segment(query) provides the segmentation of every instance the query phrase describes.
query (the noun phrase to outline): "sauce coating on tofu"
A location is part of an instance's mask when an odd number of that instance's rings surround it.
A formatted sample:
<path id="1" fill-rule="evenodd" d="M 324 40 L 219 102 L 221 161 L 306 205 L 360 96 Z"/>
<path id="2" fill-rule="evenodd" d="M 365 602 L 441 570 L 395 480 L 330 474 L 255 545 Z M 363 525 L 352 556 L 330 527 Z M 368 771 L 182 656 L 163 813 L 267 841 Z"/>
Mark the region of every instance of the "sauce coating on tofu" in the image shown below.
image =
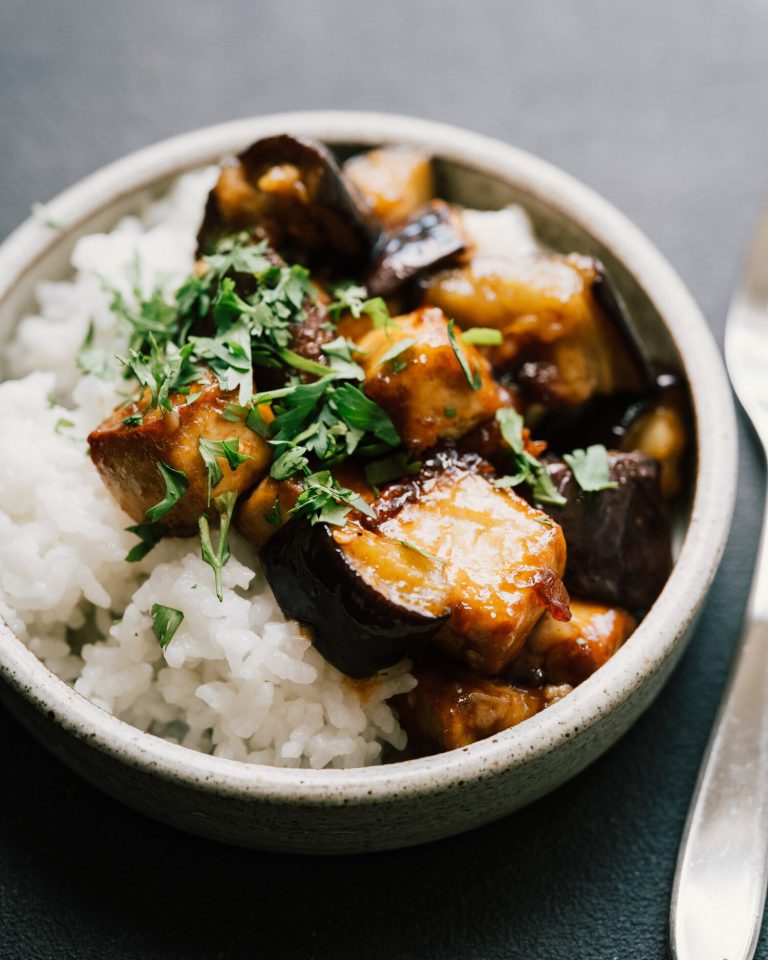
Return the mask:
<path id="1" fill-rule="evenodd" d="M 436 656 L 429 656 L 416 665 L 413 672 L 418 682 L 415 688 L 395 701 L 399 719 L 414 746 L 423 752 L 445 751 L 464 747 L 521 723 L 570 691 L 568 686 L 537 688 L 516 686 L 501 679 L 482 676 L 464 666 Z"/>
<path id="2" fill-rule="evenodd" d="M 123 510 L 138 523 L 144 522 L 146 512 L 165 497 L 165 483 L 157 465 L 159 461 L 187 475 L 188 487 L 180 500 L 157 522 L 169 533 L 182 536 L 197 533 L 199 516 L 208 510 L 207 473 L 200 451 L 200 438 L 216 441 L 234 438 L 238 440 L 239 453 L 250 458 L 232 470 L 224 457 L 217 458 L 223 477 L 212 488 L 212 497 L 231 491 L 240 492 L 252 486 L 267 472 L 273 452 L 267 443 L 239 421 L 231 422 L 221 416 L 228 403 L 237 401 L 236 391 L 222 391 L 214 379 L 192 386 L 190 395 L 172 394 L 169 398 L 172 410 L 150 409 L 148 393 L 137 402 L 118 408 L 88 436 L 90 455 L 105 484 Z M 124 419 L 132 415 L 143 415 L 142 422 L 136 426 L 125 425 Z M 187 402 L 195 393 L 200 393 L 191 403 Z"/>
<path id="3" fill-rule="evenodd" d="M 366 394 L 389 413 L 406 445 L 416 451 L 435 445 L 438 440 L 457 437 L 492 417 L 499 408 L 509 404 L 509 395 L 492 377 L 488 362 L 473 345 L 461 342 L 459 329 L 455 328 L 457 348 L 462 351 L 470 370 L 479 377 L 479 388 L 475 389 L 470 385 L 449 338 L 447 318 L 440 309 L 422 308 L 414 312 L 397 318 L 387 327 L 372 330 L 360 340 Z"/>
<path id="4" fill-rule="evenodd" d="M 527 683 L 565 683 L 575 686 L 590 676 L 620 648 L 637 626 L 637 620 L 624 609 L 572 599 L 570 605 L 572 616 L 568 622 L 559 621 L 548 613 L 544 614 L 530 635 L 520 656 L 510 668 L 510 676 Z"/>
<path id="5" fill-rule="evenodd" d="M 567 595 L 560 579 L 565 569 L 566 547 L 561 528 L 510 490 L 495 487 L 487 477 L 458 460 L 444 470 L 417 478 L 390 517 L 386 513 L 387 496 L 381 497 L 379 529 L 389 538 L 404 540 L 439 559 L 450 588 L 448 598 L 451 616 L 434 641 L 445 654 L 463 660 L 485 674 L 497 674 L 518 655 L 530 631 L 548 606 L 557 616 L 568 618 Z"/>

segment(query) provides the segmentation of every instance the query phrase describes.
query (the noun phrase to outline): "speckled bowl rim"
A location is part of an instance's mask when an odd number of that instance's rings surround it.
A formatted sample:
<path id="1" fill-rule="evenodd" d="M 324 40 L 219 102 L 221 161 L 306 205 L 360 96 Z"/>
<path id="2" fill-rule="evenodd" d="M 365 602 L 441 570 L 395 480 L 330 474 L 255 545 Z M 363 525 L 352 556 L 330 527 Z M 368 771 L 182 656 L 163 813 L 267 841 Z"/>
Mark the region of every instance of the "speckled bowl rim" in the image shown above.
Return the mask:
<path id="1" fill-rule="evenodd" d="M 469 780 L 489 777 L 557 748 L 624 702 L 662 666 L 683 639 L 715 575 L 729 531 L 736 486 L 736 424 L 731 394 L 719 353 L 698 306 L 665 258 L 629 220 L 589 188 L 550 164 L 502 142 L 444 124 L 401 116 L 361 112 L 320 111 L 268 115 L 213 126 L 163 141 L 106 166 L 69 189 L 46 205 L 51 218 L 67 226 L 54 231 L 31 217 L 0 246 L 0 305 L 21 277 L 81 223 L 96 212 L 157 181 L 214 161 L 259 137 L 288 130 L 336 143 L 402 142 L 423 145 L 433 153 L 469 166 L 539 196 L 602 243 L 627 267 L 658 310 L 684 362 L 691 389 L 698 432 L 698 467 L 690 522 L 675 568 L 661 595 L 628 644 L 598 672 L 561 701 L 520 726 L 461 750 L 377 767 L 317 771 L 267 767 L 205 755 L 144 733 L 93 705 L 50 672 L 0 620 L 0 673 L 32 704 L 73 735 L 132 766 L 205 792 L 284 804 L 378 803 L 401 794 L 437 793 Z"/>

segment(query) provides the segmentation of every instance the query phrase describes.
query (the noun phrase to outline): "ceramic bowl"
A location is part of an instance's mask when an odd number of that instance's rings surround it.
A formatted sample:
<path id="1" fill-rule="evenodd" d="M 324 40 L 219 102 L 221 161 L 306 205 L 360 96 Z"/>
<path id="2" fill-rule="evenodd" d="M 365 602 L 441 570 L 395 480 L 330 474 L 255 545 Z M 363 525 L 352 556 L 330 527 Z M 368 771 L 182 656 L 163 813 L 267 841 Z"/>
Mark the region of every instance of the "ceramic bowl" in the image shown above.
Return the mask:
<path id="1" fill-rule="evenodd" d="M 550 164 L 502 143 L 449 126 L 409 118 L 365 113 L 319 112 L 267 116 L 216 126 L 169 140 L 124 158 L 80 182 L 47 205 L 52 219 L 66 225 L 58 230 L 29 219 L 0 247 L 0 337 L 7 338 L 19 317 L 33 306 L 32 292 L 38 281 L 65 277 L 71 248 L 80 235 L 110 228 L 118 218 L 164 190 L 175 176 L 240 150 L 256 138 L 285 131 L 313 136 L 340 150 L 384 143 L 422 145 L 438 159 L 439 194 L 470 206 L 494 208 L 516 201 L 526 206 L 541 239 L 556 249 L 594 254 L 606 263 L 654 357 L 675 363 L 687 374 L 693 402 L 697 454 L 693 486 L 682 524 L 681 541 L 674 571 L 654 606 L 628 643 L 601 669 L 566 698 L 519 726 L 467 748 L 435 756 L 364 769 L 312 771 L 250 765 L 198 753 L 136 730 L 87 701 L 54 675 L 0 622 L 0 697 L 27 729 L 65 763 L 103 791 L 145 814 L 195 833 L 241 845 L 287 851 L 324 853 L 379 850 L 421 843 L 481 825 L 533 801 L 579 772 L 615 742 L 656 696 L 681 655 L 716 570 L 727 537 L 735 491 L 735 428 L 732 401 L 720 357 L 701 313 L 673 269 L 635 226 L 596 194 Z"/>

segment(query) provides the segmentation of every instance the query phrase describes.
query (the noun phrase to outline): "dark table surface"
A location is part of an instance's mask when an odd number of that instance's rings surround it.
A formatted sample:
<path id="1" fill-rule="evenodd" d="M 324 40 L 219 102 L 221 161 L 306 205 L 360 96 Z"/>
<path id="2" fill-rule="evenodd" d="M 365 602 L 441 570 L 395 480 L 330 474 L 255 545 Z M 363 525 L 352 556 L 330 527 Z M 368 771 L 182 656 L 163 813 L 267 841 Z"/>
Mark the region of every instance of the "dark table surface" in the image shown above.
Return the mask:
<path id="1" fill-rule="evenodd" d="M 768 6 L 761 0 L 650 0 L 634 4 L 605 0 L 479 0 L 474 4 L 446 0 L 238 2 L 1 0 L 0 9 L 0 237 L 9 232 L 30 210 L 94 168 L 155 140 L 211 122 L 276 110 L 330 107 L 383 110 L 445 120 L 502 138 L 555 162 L 603 194 L 646 230 L 689 284 L 720 340 L 726 306 L 768 179 Z M 742 422 L 740 490 L 731 540 L 696 636 L 676 673 L 658 700 L 627 736 L 593 767 L 539 803 L 483 830 L 419 849 L 357 858 L 311 859 L 242 851 L 191 838 L 144 819 L 99 794 L 53 760 L 4 713 L 0 761 L 0 958 L 85 958 L 522 958 L 577 960 L 664 957 L 670 888 L 682 825 L 738 628 L 756 548 L 763 479 L 759 459 Z M 757 955 L 768 958 L 765 934 Z"/>

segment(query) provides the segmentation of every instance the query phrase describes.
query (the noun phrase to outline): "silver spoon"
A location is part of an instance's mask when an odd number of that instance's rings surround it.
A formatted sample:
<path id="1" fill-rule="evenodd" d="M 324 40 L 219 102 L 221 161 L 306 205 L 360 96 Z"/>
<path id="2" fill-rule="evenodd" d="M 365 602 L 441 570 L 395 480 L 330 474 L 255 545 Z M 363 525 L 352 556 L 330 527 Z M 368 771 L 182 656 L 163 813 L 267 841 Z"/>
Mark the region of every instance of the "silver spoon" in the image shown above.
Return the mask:
<path id="1" fill-rule="evenodd" d="M 674 960 L 750 960 L 754 956 L 761 925 L 768 881 L 768 537 L 763 529 L 741 640 L 727 688 L 711 737 L 688 817 L 678 859 L 671 904 L 671 950 Z M 764 212 L 753 241 L 742 282 L 733 297 L 727 318 L 725 348 L 727 368 L 734 388 L 752 422 L 765 457 L 768 450 L 768 207 Z"/>

